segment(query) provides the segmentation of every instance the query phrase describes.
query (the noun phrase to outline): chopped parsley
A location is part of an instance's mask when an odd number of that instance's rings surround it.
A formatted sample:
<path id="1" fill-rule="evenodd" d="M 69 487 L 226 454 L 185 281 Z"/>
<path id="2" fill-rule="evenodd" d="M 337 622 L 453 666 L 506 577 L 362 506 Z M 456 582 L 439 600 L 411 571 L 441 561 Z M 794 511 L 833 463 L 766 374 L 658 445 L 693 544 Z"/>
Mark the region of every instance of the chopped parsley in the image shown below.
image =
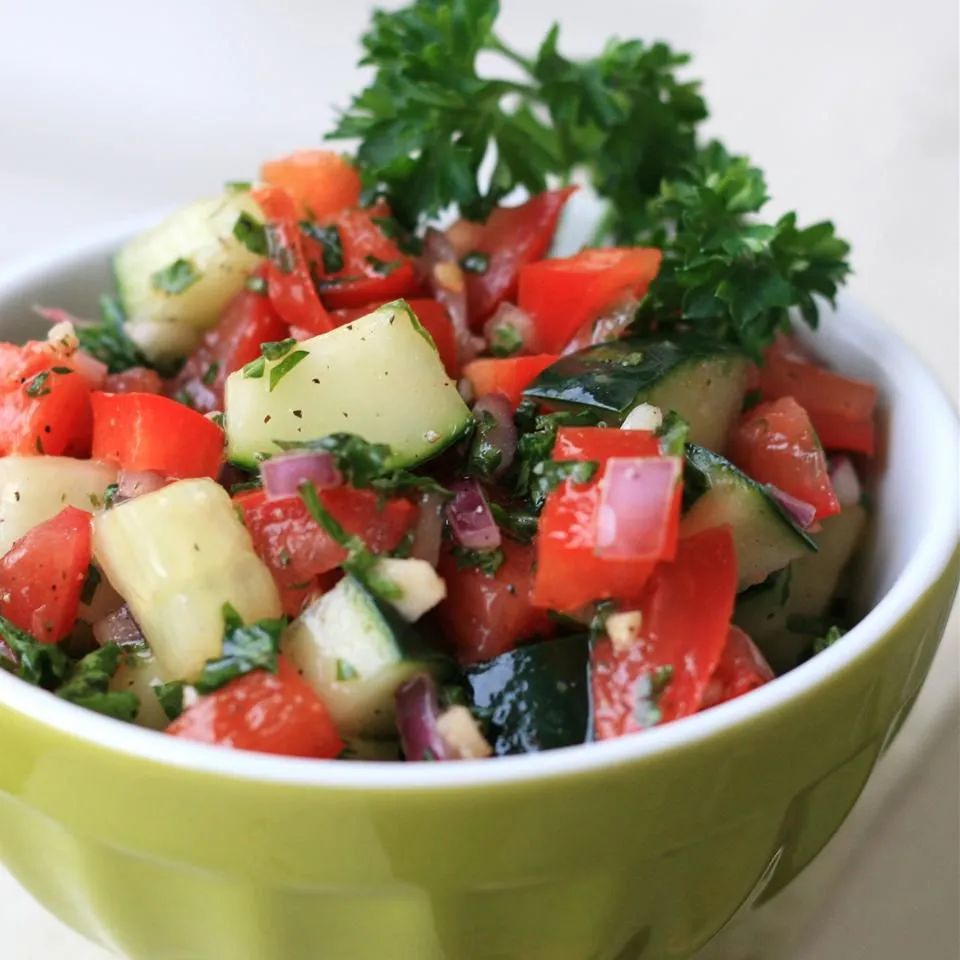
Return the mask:
<path id="1" fill-rule="evenodd" d="M 200 280 L 202 275 L 191 260 L 184 258 L 179 258 L 151 275 L 151 285 L 158 291 L 171 295 L 177 295 L 182 293 Z"/>
<path id="2" fill-rule="evenodd" d="M 405 263 L 402 259 L 398 259 L 387 261 L 381 259 L 371 254 L 364 257 L 365 261 L 378 276 L 388 276 Z"/>
<path id="3" fill-rule="evenodd" d="M 481 251 L 471 251 L 464 256 L 460 261 L 460 266 L 464 271 L 475 274 L 484 274 L 488 270 L 490 259 L 489 254 Z"/>
<path id="4" fill-rule="evenodd" d="M 839 641 L 844 635 L 844 631 L 836 625 L 832 625 L 825 634 L 815 639 L 813 643 L 813 655 L 819 654 Z"/>
<path id="5" fill-rule="evenodd" d="M 184 706 L 184 691 L 186 685 L 184 681 L 176 680 L 165 683 L 155 683 L 152 688 L 159 703 L 169 721 L 173 722 L 182 714 Z"/>
<path id="6" fill-rule="evenodd" d="M 458 568 L 463 569 L 475 568 L 488 577 L 493 577 L 505 561 L 505 555 L 501 548 L 478 550 L 455 546 L 451 552 L 457 563 Z"/>
<path id="7" fill-rule="evenodd" d="M 216 382 L 220 369 L 220 363 L 214 360 L 206 369 L 203 374 L 201 379 L 203 384 L 207 386 L 213 386 Z"/>
<path id="8" fill-rule="evenodd" d="M 642 730 L 656 725 L 662 721 L 662 714 L 659 704 L 664 691 L 673 678 L 673 667 L 669 665 L 664 665 L 644 674 L 637 680 L 634 689 L 635 706 L 634 711 L 634 719 Z"/>
<path id="9" fill-rule="evenodd" d="M 199 693 L 204 694 L 213 692 L 231 681 L 252 671 L 262 669 L 276 674 L 280 639 L 281 634 L 287 622 L 285 618 L 273 618 L 263 619 L 246 625 L 235 609 L 228 602 L 222 608 L 225 630 L 221 655 L 207 661 L 194 685 Z"/>
<path id="10" fill-rule="evenodd" d="M 334 224 L 322 226 L 308 221 L 303 221 L 300 225 L 303 232 L 317 242 L 321 248 L 324 273 L 331 274 L 339 273 L 344 268 L 344 255 L 341 235 L 338 227 Z"/>
<path id="11" fill-rule="evenodd" d="M 94 596 L 102 580 L 101 574 L 98 568 L 94 564 L 89 564 L 81 590 L 80 599 L 81 603 L 88 605 L 92 602 Z"/>
<path id="12" fill-rule="evenodd" d="M 261 356 L 246 364 L 242 369 L 242 376 L 246 379 L 259 379 L 263 377 L 265 370 L 265 358 Z"/>
<path id="13" fill-rule="evenodd" d="M 476 414 L 476 424 L 470 449 L 467 458 L 466 469 L 469 474 L 487 480 L 491 480 L 500 467 L 502 460 L 502 450 L 490 439 L 498 427 L 497 418 L 490 412 L 485 409 Z"/>
<path id="14" fill-rule="evenodd" d="M 265 256 L 268 251 L 268 245 L 265 225 L 246 212 L 241 212 L 233 228 L 233 236 L 252 253 L 259 256 Z"/>
<path id="15" fill-rule="evenodd" d="M 358 678 L 359 674 L 355 667 L 350 663 L 343 659 L 338 659 L 336 669 L 336 680 L 339 682 L 347 682 Z"/>
<path id="16" fill-rule="evenodd" d="M 519 352 L 523 346 L 523 338 L 517 329 L 510 323 L 503 323 L 494 327 L 489 340 L 488 347 L 491 355 L 498 358 L 504 358 L 512 356 Z"/>
<path id="17" fill-rule="evenodd" d="M 85 325 L 77 325 L 75 331 L 81 350 L 106 364 L 110 373 L 118 373 L 133 367 L 146 365 L 146 361 L 142 353 L 126 333 L 124 312 L 115 298 L 105 295 L 100 298 L 100 323 Z"/>
<path id="18" fill-rule="evenodd" d="M 533 479 L 532 488 L 536 502 L 544 502 L 547 495 L 562 483 L 568 480 L 576 484 L 585 484 L 590 482 L 599 468 L 599 464 L 595 461 L 564 461 L 544 460 L 536 464 L 533 469 Z"/>
<path id="19" fill-rule="evenodd" d="M 270 369 L 269 380 L 269 391 L 272 392 L 285 376 L 289 373 L 303 360 L 310 354 L 304 350 L 297 350 L 285 355 L 282 360 Z"/>
<path id="20" fill-rule="evenodd" d="M 138 713 L 140 706 L 139 698 L 132 691 L 109 691 L 109 684 L 119 665 L 123 652 L 117 644 L 109 643 L 90 653 L 78 662 L 67 679 L 55 692 L 58 697 L 74 704 L 116 719 L 132 722 Z"/>
<path id="21" fill-rule="evenodd" d="M 29 633 L 17 627 L 4 617 L 0 616 L 0 639 L 17 658 L 15 673 L 22 679 L 32 684 L 49 690 L 54 688 L 61 683 L 69 671 L 69 659 L 63 650 L 55 644 L 42 643 Z"/>
<path id="22" fill-rule="evenodd" d="M 50 393 L 51 389 L 48 383 L 51 371 L 46 370 L 40 372 L 30 379 L 24 386 L 24 391 L 29 398 L 38 398 L 46 395 Z"/>

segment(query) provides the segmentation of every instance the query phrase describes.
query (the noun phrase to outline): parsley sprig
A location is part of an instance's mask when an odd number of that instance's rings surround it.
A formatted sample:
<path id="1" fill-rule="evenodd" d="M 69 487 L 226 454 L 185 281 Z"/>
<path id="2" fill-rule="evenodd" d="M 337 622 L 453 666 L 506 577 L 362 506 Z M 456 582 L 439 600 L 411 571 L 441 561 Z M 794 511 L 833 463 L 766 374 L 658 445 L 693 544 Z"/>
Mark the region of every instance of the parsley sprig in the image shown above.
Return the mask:
<path id="1" fill-rule="evenodd" d="M 664 248 L 664 265 L 642 305 L 640 321 L 644 328 L 691 327 L 759 354 L 795 306 L 812 326 L 818 321 L 817 297 L 832 300 L 849 271 L 847 245 L 827 222 L 801 227 L 793 212 L 768 225 L 755 219 L 768 197 L 763 174 L 744 157 L 731 155 L 718 143 L 702 143 L 698 128 L 709 113 L 698 82 L 682 75 L 690 57 L 662 43 L 613 40 L 595 57 L 578 61 L 560 52 L 558 27 L 553 25 L 532 58 L 512 49 L 495 31 L 499 0 L 418 0 L 395 12 L 377 11 L 363 40 L 362 64 L 375 68 L 373 82 L 349 105 L 330 137 L 358 139 L 357 162 L 369 193 L 386 195 L 397 218 L 410 229 L 455 206 L 467 219 L 484 219 L 498 202 L 518 186 L 533 193 L 582 173 L 608 205 L 594 243 L 651 244 Z M 485 69 L 491 58 L 506 69 Z"/>

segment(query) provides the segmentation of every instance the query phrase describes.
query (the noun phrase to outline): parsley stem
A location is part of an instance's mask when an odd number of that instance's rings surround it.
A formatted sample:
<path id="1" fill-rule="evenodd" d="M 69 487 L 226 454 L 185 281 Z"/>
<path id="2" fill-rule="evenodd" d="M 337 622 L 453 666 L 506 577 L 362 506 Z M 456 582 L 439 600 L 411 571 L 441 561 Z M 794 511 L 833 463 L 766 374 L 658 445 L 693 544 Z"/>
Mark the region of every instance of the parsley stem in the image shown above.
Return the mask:
<path id="1" fill-rule="evenodd" d="M 535 65 L 533 61 L 524 57 L 509 47 L 497 36 L 491 33 L 486 48 L 492 52 L 498 53 L 506 59 L 514 63 L 531 75 L 534 71 Z"/>

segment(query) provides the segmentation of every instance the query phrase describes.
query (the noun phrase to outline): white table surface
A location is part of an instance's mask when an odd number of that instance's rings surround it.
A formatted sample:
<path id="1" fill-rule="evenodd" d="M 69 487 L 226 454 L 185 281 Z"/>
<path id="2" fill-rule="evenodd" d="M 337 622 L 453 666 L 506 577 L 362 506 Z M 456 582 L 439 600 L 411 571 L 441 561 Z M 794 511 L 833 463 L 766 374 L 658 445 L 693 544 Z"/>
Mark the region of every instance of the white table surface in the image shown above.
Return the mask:
<path id="1" fill-rule="evenodd" d="M 608 34 L 664 39 L 696 53 L 696 75 L 706 77 L 715 130 L 767 170 L 775 209 L 795 207 L 806 221 L 831 216 L 854 245 L 852 293 L 902 332 L 957 397 L 957 6 L 954 0 L 807 0 L 798 4 L 762 0 L 598 0 L 542 4 L 504 0 L 503 33 L 520 42 L 541 37 L 547 17 L 560 19 L 570 52 L 594 51 Z M 121 0 L 35 0 L 27 5 L 0 0 L 0 193 L 4 206 L 0 263 L 114 219 L 210 193 L 226 179 L 247 178 L 263 158 L 317 142 L 338 105 L 357 87 L 354 41 L 371 8 L 368 3 L 246 0 L 170 0 L 158 7 Z M 704 953 L 705 960 L 954 960 L 960 955 L 960 904 L 958 627 L 955 615 L 923 697 L 854 813 L 823 856 L 771 907 L 735 925 Z M 80 940 L 44 913 L 0 868 L 0 955 L 6 960 L 104 960 L 107 953 Z"/>

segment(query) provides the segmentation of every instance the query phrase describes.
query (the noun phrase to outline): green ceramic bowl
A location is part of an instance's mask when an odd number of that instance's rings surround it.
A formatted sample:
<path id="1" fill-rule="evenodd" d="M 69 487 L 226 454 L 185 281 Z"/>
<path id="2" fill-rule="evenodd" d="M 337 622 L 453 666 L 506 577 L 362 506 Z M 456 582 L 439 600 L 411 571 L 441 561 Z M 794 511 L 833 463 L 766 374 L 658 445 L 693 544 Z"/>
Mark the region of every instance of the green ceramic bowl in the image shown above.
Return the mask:
<path id="1" fill-rule="evenodd" d="M 659 960 L 690 957 L 741 907 L 776 894 L 819 852 L 844 819 L 919 692 L 943 630 L 957 583 L 957 422 L 951 406 L 907 348 L 892 334 L 845 307 L 817 337 L 817 347 L 847 370 L 874 380 L 882 387 L 887 442 L 877 489 L 875 539 L 861 581 L 865 619 L 840 643 L 784 678 L 704 714 L 618 741 L 490 762 L 406 766 L 303 761 L 229 752 L 175 740 L 100 718 L 0 674 L 0 856 L 22 883 L 56 915 L 82 933 L 136 960 Z M 5 339 L 37 333 L 28 308 L 37 301 L 92 313 L 96 293 L 108 284 L 108 255 L 127 231 L 116 231 L 84 245 L 7 272 L 0 282 L 0 311 Z"/>

